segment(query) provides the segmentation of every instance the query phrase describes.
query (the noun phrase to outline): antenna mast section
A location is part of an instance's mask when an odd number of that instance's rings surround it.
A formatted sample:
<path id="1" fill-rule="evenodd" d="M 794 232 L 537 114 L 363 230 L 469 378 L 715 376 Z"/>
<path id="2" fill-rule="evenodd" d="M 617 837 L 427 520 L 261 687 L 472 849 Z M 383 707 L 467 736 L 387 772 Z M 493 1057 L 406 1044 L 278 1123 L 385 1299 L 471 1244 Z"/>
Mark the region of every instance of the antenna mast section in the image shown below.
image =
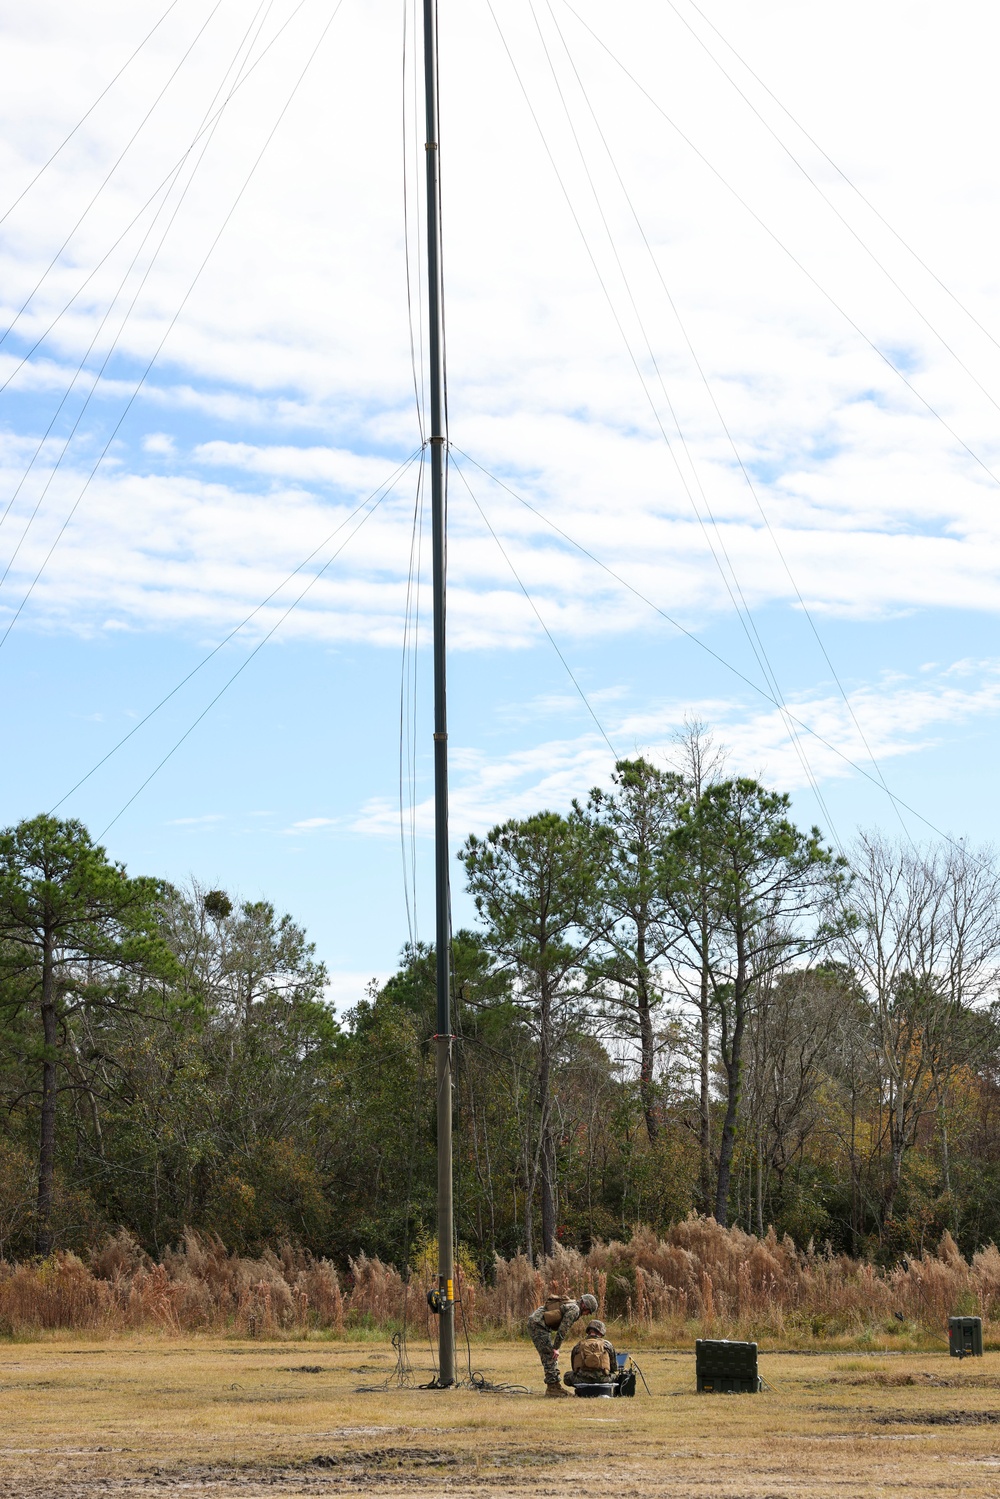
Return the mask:
<path id="1" fill-rule="evenodd" d="M 450 990 L 451 932 L 446 679 L 446 528 L 447 430 L 441 229 L 437 25 L 437 0 L 423 0 L 426 137 L 425 143 L 427 220 L 426 229 L 429 327 L 433 625 L 435 830 L 437 1162 L 439 1361 L 438 1385 L 445 1388 L 455 1384 L 454 1244 L 452 1137 L 452 1047 Z"/>

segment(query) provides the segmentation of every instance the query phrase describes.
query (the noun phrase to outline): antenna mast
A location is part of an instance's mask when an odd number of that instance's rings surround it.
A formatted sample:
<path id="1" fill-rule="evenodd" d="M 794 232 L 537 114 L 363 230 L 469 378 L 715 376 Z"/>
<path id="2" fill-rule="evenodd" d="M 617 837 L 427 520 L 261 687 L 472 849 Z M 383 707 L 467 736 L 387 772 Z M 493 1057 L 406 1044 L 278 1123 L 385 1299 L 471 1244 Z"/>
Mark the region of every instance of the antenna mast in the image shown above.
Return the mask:
<path id="1" fill-rule="evenodd" d="M 454 1249 L 452 1138 L 452 1048 L 450 990 L 450 958 L 451 936 L 446 679 L 446 520 L 447 430 L 441 229 L 437 24 L 437 0 L 423 0 L 426 136 L 427 260 L 429 327 L 433 625 L 435 829 L 437 1161 L 439 1360 L 438 1386 L 447 1387 L 455 1384 Z"/>

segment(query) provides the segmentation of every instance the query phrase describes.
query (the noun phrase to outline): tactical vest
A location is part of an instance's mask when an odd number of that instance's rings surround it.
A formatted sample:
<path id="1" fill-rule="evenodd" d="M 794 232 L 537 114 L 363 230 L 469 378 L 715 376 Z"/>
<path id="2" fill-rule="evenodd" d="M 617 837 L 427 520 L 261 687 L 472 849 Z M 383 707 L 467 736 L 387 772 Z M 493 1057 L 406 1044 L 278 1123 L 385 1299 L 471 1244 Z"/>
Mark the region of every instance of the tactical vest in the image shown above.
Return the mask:
<path id="1" fill-rule="evenodd" d="M 604 1340 L 596 1337 L 584 1340 L 575 1351 L 573 1362 L 575 1372 L 591 1374 L 601 1373 L 610 1375 L 611 1371 L 610 1355 Z"/>
<path id="2" fill-rule="evenodd" d="M 544 1325 L 551 1330 L 558 1328 L 562 1321 L 565 1303 L 559 1296 L 549 1296 L 546 1300 L 543 1315 Z"/>

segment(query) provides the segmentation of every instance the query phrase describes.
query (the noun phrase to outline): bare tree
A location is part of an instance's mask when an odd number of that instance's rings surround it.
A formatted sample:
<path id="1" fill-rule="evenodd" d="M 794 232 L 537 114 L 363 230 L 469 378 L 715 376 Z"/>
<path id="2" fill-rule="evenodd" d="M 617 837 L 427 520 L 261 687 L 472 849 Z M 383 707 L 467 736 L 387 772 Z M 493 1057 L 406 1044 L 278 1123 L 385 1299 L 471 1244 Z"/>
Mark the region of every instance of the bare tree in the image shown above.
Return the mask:
<path id="1" fill-rule="evenodd" d="M 812 1137 L 825 1122 L 824 1089 L 836 1064 L 838 1041 L 853 998 L 836 970 L 809 968 L 784 972 L 762 993 L 750 1013 L 746 1054 L 744 1119 L 754 1148 L 756 1172 L 756 1213 L 758 1234 L 764 1234 L 765 1208 L 773 1175 L 778 1206 L 784 1202 L 786 1175 L 802 1158 Z"/>
<path id="2" fill-rule="evenodd" d="M 868 1016 L 879 1085 L 880 1146 L 889 1156 L 881 1194 L 881 1222 L 891 1221 L 906 1154 L 914 1142 L 922 1117 L 942 1108 L 956 1070 L 974 1056 L 984 1032 L 976 1020 L 986 1001 L 995 995 L 1000 954 L 1000 876 L 992 849 L 972 853 L 959 844 L 940 845 L 924 852 L 875 834 L 860 837 L 853 858 L 854 880 L 843 896 L 844 921 L 838 945 L 842 958 L 858 979 Z M 948 1178 L 947 1139 L 944 1135 L 944 1175 Z"/>
<path id="3" fill-rule="evenodd" d="M 699 1205 L 702 1212 L 709 1213 L 714 1205 L 716 1165 L 712 1148 L 711 1069 L 713 1012 L 711 968 L 715 913 L 710 900 L 709 849 L 701 842 L 691 848 L 692 876 L 696 886 L 679 943 L 675 938 L 668 953 L 675 990 L 685 1001 L 694 1005 L 696 1011 L 698 1076 Z M 685 721 L 684 730 L 675 736 L 673 763 L 685 786 L 687 801 L 697 804 L 709 788 L 721 781 L 728 751 L 716 743 L 706 725 L 696 718 Z"/>
<path id="4" fill-rule="evenodd" d="M 706 964 L 712 1011 L 718 1026 L 718 1049 L 726 1084 L 725 1110 L 719 1148 L 714 1211 L 717 1221 L 725 1227 L 743 1073 L 743 1051 L 747 1023 L 753 1005 L 782 966 L 815 950 L 824 940 L 822 920 L 841 875 L 840 864 L 822 844 L 818 828 L 805 835 L 789 821 L 789 797 L 766 790 L 754 779 L 738 778 L 710 786 L 688 810 L 672 841 L 666 885 L 679 936 L 679 952 L 686 948 L 692 966 Z M 706 913 L 712 940 L 705 947 L 703 909 Z"/>

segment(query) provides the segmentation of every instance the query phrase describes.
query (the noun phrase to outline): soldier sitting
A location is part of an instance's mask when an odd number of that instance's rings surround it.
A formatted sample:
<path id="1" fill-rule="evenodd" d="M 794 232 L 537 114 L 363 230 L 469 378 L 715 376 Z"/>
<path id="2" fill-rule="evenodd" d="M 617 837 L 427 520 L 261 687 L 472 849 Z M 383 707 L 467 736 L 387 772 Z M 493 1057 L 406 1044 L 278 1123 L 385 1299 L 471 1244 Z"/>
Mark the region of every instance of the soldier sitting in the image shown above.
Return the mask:
<path id="1" fill-rule="evenodd" d="M 617 1370 L 617 1356 L 613 1345 L 607 1337 L 605 1323 L 595 1318 L 588 1322 L 584 1339 L 574 1346 L 571 1356 L 571 1368 L 564 1376 L 564 1383 L 572 1389 L 581 1385 L 604 1384 L 609 1386 L 613 1383 Z"/>
<path id="2" fill-rule="evenodd" d="M 561 1345 L 573 1324 L 580 1318 L 582 1312 L 592 1315 L 597 1309 L 597 1299 L 589 1293 L 582 1296 L 579 1302 L 552 1294 L 544 1305 L 530 1315 L 527 1322 L 529 1334 L 541 1359 L 547 1396 L 562 1397 L 566 1395 L 559 1382 L 558 1358 Z"/>

